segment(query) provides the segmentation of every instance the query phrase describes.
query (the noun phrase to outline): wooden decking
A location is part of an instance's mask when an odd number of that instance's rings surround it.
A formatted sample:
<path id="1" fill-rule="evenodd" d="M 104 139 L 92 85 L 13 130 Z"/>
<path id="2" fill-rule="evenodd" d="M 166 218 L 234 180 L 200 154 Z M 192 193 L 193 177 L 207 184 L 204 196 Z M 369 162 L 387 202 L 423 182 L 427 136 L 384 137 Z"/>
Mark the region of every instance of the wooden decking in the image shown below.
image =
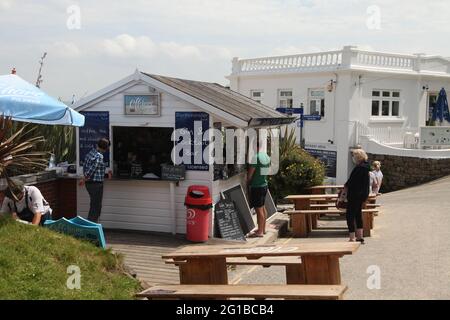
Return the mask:
<path id="1" fill-rule="evenodd" d="M 124 255 L 125 265 L 133 270 L 137 274 L 137 278 L 149 285 L 162 284 L 179 284 L 179 276 L 178 267 L 165 264 L 161 256 L 173 251 L 181 246 L 189 244 L 190 243 L 180 237 L 176 237 L 168 235 L 122 231 L 108 230 L 105 233 L 107 246 L 115 252 Z"/>

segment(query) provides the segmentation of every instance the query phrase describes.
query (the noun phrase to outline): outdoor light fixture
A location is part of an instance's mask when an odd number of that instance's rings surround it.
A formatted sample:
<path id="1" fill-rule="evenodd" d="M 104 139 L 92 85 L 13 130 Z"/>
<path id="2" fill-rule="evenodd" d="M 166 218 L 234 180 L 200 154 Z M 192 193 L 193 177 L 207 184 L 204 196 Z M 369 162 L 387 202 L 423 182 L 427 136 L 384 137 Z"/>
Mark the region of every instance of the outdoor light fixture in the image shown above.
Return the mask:
<path id="1" fill-rule="evenodd" d="M 334 88 L 334 86 L 336 83 L 336 81 L 332 79 L 331 81 L 330 79 L 330 82 L 327 87 L 328 92 L 332 92 Z"/>
<path id="2" fill-rule="evenodd" d="M 429 89 L 429 87 L 430 86 L 427 85 L 423 86 L 423 90 L 426 91 L 430 90 Z"/>

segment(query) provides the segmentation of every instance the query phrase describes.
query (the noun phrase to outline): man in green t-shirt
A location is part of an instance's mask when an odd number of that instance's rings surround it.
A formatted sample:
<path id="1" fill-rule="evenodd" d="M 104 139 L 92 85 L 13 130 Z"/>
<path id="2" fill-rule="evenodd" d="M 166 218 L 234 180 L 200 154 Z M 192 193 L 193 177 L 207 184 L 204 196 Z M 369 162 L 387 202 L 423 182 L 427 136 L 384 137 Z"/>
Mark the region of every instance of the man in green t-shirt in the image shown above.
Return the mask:
<path id="1" fill-rule="evenodd" d="M 259 149 L 257 153 L 253 158 L 249 166 L 247 174 L 247 185 L 249 186 L 250 200 L 250 204 L 251 208 L 255 208 L 257 219 L 258 228 L 254 231 L 250 232 L 249 237 L 262 237 L 265 233 L 265 228 L 267 216 L 267 212 L 265 206 L 265 200 L 268 189 L 267 176 L 269 171 L 271 160 L 267 153 Z"/>

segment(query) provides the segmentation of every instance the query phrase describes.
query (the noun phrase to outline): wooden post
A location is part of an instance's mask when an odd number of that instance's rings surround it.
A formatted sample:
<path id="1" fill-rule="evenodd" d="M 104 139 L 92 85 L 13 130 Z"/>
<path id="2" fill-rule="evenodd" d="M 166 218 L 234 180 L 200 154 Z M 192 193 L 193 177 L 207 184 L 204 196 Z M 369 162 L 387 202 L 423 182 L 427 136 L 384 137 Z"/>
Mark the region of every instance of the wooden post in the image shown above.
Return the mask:
<path id="1" fill-rule="evenodd" d="M 339 263 L 339 256 L 322 256 L 318 255 L 316 256 L 306 256 L 302 257 L 302 263 L 304 264 L 306 280 L 306 284 L 324 285 L 328 284 L 329 285 L 341 284 L 341 279 Z"/>
<path id="2" fill-rule="evenodd" d="M 303 262 L 298 264 L 292 265 L 286 265 L 286 283 L 289 284 L 306 284 L 306 279 L 304 266 Z"/>
<path id="3" fill-rule="evenodd" d="M 293 231 L 293 238 L 304 238 L 308 237 L 308 233 L 310 232 L 310 225 L 306 215 L 302 214 L 292 214 L 291 217 L 291 223 Z M 310 210 L 310 199 L 296 199 L 295 202 L 295 210 Z"/>
<path id="4" fill-rule="evenodd" d="M 188 259 L 186 263 L 179 265 L 180 277 L 180 284 L 228 284 L 227 268 L 226 263 L 226 258 L 217 257 L 219 258 L 196 258 Z"/>

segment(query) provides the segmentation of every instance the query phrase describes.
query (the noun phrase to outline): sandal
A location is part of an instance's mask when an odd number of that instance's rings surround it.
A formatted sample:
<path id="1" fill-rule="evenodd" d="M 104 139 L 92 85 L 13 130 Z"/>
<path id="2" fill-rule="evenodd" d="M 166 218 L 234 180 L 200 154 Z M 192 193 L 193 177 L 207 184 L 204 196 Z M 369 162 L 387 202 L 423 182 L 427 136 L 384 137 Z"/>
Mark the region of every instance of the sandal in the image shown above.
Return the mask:
<path id="1" fill-rule="evenodd" d="M 259 234 L 255 232 L 252 232 L 248 234 L 247 237 L 248 238 L 261 238 L 265 236 L 263 234 Z"/>

